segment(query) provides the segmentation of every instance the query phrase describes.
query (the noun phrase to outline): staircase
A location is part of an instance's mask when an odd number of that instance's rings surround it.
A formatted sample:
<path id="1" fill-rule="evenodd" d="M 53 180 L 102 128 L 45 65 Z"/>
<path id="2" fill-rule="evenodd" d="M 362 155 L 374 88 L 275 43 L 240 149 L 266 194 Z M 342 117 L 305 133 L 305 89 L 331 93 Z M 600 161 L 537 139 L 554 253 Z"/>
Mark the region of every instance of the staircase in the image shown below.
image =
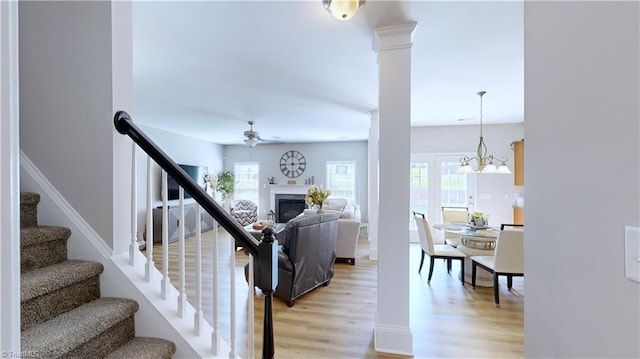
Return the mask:
<path id="1" fill-rule="evenodd" d="M 37 225 L 37 208 L 40 198 L 38 193 L 21 193 L 21 352 L 31 358 L 121 358 L 152 359 L 170 358 L 176 351 L 176 345 L 166 339 L 135 337 L 134 313 L 138 310 L 138 303 L 131 299 L 100 297 L 100 277 L 104 267 L 100 263 L 67 259 L 67 240 L 71 234 L 68 228 Z"/>

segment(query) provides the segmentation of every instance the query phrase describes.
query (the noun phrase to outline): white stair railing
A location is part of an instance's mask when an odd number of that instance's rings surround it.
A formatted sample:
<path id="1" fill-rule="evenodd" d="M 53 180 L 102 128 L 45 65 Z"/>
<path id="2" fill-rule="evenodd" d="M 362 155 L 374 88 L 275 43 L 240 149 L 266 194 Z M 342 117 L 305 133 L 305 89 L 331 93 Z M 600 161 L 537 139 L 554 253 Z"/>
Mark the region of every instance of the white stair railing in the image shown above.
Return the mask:
<path id="1" fill-rule="evenodd" d="M 194 314 L 194 328 L 197 336 L 202 336 L 204 317 L 202 307 L 202 251 L 201 218 L 201 209 L 200 205 L 196 205 L 196 216 L 197 220 L 196 225 L 196 231 L 195 276 L 195 289 L 196 293 L 195 304 L 196 311 Z"/>
<path id="2" fill-rule="evenodd" d="M 162 191 L 161 195 L 162 201 L 162 230 L 161 239 L 163 251 L 162 268 L 162 272 L 163 278 L 161 284 L 161 296 L 163 300 L 167 300 L 169 289 L 171 284 L 169 276 L 169 255 L 168 246 L 169 242 L 168 229 L 168 197 L 167 174 L 163 169 L 162 172 L 161 187 Z M 153 239 L 152 244 L 153 246 Z"/>
<path id="3" fill-rule="evenodd" d="M 211 318 L 211 351 L 218 356 L 223 336 L 220 313 L 220 294 L 227 295 L 230 300 L 228 309 L 223 311 L 229 313 L 229 358 L 235 358 L 239 356 L 236 343 L 238 342 L 236 305 L 238 300 L 236 282 L 236 261 L 235 240 L 229 236 L 231 242 L 228 260 L 230 291 L 225 294 L 220 292 L 220 255 L 224 255 L 220 250 L 219 243 L 220 239 L 218 223 L 214 221 L 212 228 L 212 251 L 206 254 L 202 249 L 202 209 L 196 202 L 196 225 L 194 238 L 185 238 L 185 219 L 184 190 L 179 186 L 178 211 L 178 262 L 177 266 L 178 280 L 173 282 L 169 276 L 170 266 L 170 248 L 168 226 L 169 215 L 167 173 L 161 169 L 160 193 L 162 200 L 161 261 L 161 277 L 159 294 L 163 301 L 169 298 L 170 286 L 174 286 L 178 292 L 176 312 L 181 319 L 184 315 L 186 307 L 190 305 L 194 307 L 193 331 L 198 338 L 205 334 L 203 331 L 204 321 Z M 145 214 L 146 246 L 145 281 L 153 282 L 152 269 L 155 265 L 153 257 L 154 251 L 153 208 L 153 174 L 154 166 L 152 160 L 148 156 L 146 170 L 146 210 Z M 247 313 L 246 333 L 242 333 L 246 347 L 245 358 L 254 358 L 254 344 L 255 313 L 253 297 L 254 293 L 253 258 L 249 253 L 248 290 L 246 305 Z M 134 145 L 132 161 L 132 235 L 129 254 L 131 266 L 134 266 L 135 250 L 139 250 L 137 239 L 137 208 L 136 158 Z M 188 302 L 186 266 L 187 259 L 186 240 L 193 240 L 195 252 L 189 260 L 194 262 L 194 282 L 195 292 L 192 303 Z M 211 256 L 212 265 L 211 294 L 203 296 L 203 260 L 204 256 Z M 212 308 L 210 316 L 205 313 L 204 307 Z M 203 304 L 204 298 L 211 301 L 211 306 Z"/>
<path id="4" fill-rule="evenodd" d="M 146 186 L 147 190 L 146 205 L 146 227 L 147 239 L 151 239 L 151 245 L 146 245 L 147 256 L 147 260 L 145 270 L 145 277 L 146 281 L 150 283 L 152 278 L 152 270 L 155 266 L 153 259 L 153 225 L 152 210 L 153 190 L 153 186 L 152 179 L 153 181 L 152 166 L 152 161 L 150 157 L 147 157 L 147 167 Z"/>
<path id="5" fill-rule="evenodd" d="M 137 146 L 133 141 L 132 144 L 132 163 L 131 170 L 132 168 L 131 191 L 131 242 L 129 248 L 129 261 L 132 266 L 135 266 L 135 252 L 139 249 L 137 233 L 138 229 L 137 212 L 137 167 L 136 152 Z"/>
<path id="6" fill-rule="evenodd" d="M 214 221 L 213 226 L 212 260 L 212 303 L 212 325 L 213 329 L 212 334 L 212 351 L 217 354 L 219 351 L 222 335 L 220 327 L 219 300 L 219 287 L 218 272 L 219 264 L 218 229 L 218 223 Z"/>
<path id="7" fill-rule="evenodd" d="M 230 358 L 234 358 L 236 355 L 236 306 L 235 299 L 236 301 L 235 290 L 235 242 L 234 242 L 230 251 L 229 265 L 230 273 L 230 284 L 231 288 L 230 293 L 230 327 L 231 347 Z"/>
<path id="8" fill-rule="evenodd" d="M 245 230 L 218 204 L 182 170 L 150 139 L 133 122 L 126 111 L 118 111 L 114 116 L 114 126 L 119 133 L 129 136 L 148 156 L 146 181 L 147 207 L 145 228 L 147 236 L 145 272 L 144 281 L 156 284 L 153 274 L 158 272 L 153 261 L 154 238 L 153 223 L 153 176 L 151 159 L 158 163 L 159 167 L 168 172 L 179 185 L 185 188 L 192 197 L 232 235 L 226 236 L 223 242 L 228 239 L 230 252 L 229 261 L 229 293 L 225 292 L 220 284 L 221 275 L 219 259 L 225 259 L 217 245 L 222 239 L 215 233 L 214 258 L 212 302 L 212 322 L 211 345 L 213 353 L 218 357 L 224 327 L 220 325 L 221 295 L 229 295 L 230 300 L 229 307 L 231 348 L 228 355 L 236 358 L 236 313 L 237 289 L 235 285 L 235 272 L 242 268 L 235 268 L 235 246 L 233 242 L 237 239 L 244 243 L 246 250 L 255 257 L 260 269 L 264 271 L 255 284 L 264 293 L 264 320 L 263 325 L 262 358 L 275 358 L 273 319 L 273 294 L 277 285 L 277 272 L 272 272 L 277 265 L 277 243 L 271 230 L 265 230 L 265 236 L 262 241 L 257 241 Z M 183 232 L 179 240 L 180 252 L 178 256 L 178 268 L 179 284 L 171 283 L 178 289 L 171 294 L 178 294 L 177 312 L 184 317 L 184 310 L 188 303 L 186 294 L 185 241 Z M 157 298 L 162 298 L 163 289 L 165 294 L 165 302 L 170 297 L 167 293 L 167 289 L 172 289 L 165 284 L 171 280 L 166 269 L 166 264 L 169 260 L 166 255 L 173 246 L 169 244 L 167 231 L 163 228 L 162 249 L 163 253 L 162 274 L 164 282 L 160 286 Z M 184 192 L 180 187 L 180 229 L 182 233 L 186 224 L 184 213 Z M 165 213 L 169 210 L 166 203 L 166 177 L 165 179 L 162 209 Z M 132 236 L 130 255 L 130 263 L 134 264 L 135 247 Z M 201 280 L 194 280 L 194 288 L 201 292 L 205 287 Z M 196 307 L 201 306 L 205 319 L 209 318 L 206 312 L 208 303 L 195 303 Z M 253 357 L 253 339 L 248 344 L 247 357 Z M 253 289 L 251 284 L 246 301 L 253 302 Z M 194 327 L 185 337 L 198 332 L 196 321 L 194 319 Z M 254 319 L 250 318 L 247 328 L 252 328 Z M 201 250 L 198 255 L 200 262 L 205 254 Z M 187 309 L 196 311 L 191 303 Z M 194 253 L 189 255 L 189 260 L 194 259 Z M 169 223 L 164 215 L 163 223 Z M 249 277 L 253 276 L 253 271 L 249 270 Z M 132 185 L 136 187 L 135 181 L 132 177 Z M 253 308 L 249 307 L 248 312 L 253 313 Z M 203 302 L 205 296 L 201 294 L 200 298 Z M 135 173 L 135 164 L 131 165 Z M 136 201 L 135 194 L 131 201 Z M 135 206 L 132 202 L 132 212 Z M 253 284 L 253 278 L 248 279 Z M 194 292 L 193 297 L 199 297 Z M 248 338 L 253 334 L 247 333 Z M 132 161 L 136 161 L 135 154 Z M 135 217 L 138 213 L 131 213 Z M 202 269 L 197 270 L 202 274 Z"/>
<path id="9" fill-rule="evenodd" d="M 178 259 L 179 293 L 177 305 L 177 313 L 180 318 L 184 318 L 184 311 L 187 304 L 186 288 L 185 257 L 185 227 L 184 204 L 184 191 L 181 186 L 179 189 L 179 224 L 178 228 L 179 234 L 179 255 Z"/>

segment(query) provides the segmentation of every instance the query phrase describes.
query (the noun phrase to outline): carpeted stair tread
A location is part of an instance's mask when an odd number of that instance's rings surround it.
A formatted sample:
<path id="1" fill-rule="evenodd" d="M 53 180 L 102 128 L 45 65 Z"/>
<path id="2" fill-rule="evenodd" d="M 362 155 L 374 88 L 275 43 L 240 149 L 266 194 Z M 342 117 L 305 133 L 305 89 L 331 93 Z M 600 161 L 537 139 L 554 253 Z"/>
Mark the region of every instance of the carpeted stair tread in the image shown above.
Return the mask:
<path id="1" fill-rule="evenodd" d="M 39 203 L 40 201 L 40 197 L 39 193 L 33 192 L 21 192 L 20 195 L 20 201 L 21 205 L 22 203 L 30 205 L 34 205 Z"/>
<path id="2" fill-rule="evenodd" d="M 33 226 L 35 227 L 21 228 L 21 255 L 20 259 L 21 269 L 21 273 L 59 263 L 64 262 L 67 258 L 67 243 L 71 233 L 69 229 L 64 227 L 48 226 Z"/>
<path id="3" fill-rule="evenodd" d="M 99 298 L 101 294 L 99 277 L 104 268 L 100 263 L 75 260 L 63 262 L 46 267 L 23 273 L 21 277 L 21 330 L 24 331 L 30 328 Z"/>
<path id="4" fill-rule="evenodd" d="M 131 340 L 107 356 L 106 359 L 123 359 L 127 358 L 144 359 L 170 359 L 177 349 L 173 342 L 163 339 L 146 337 L 136 337 Z"/>
<path id="5" fill-rule="evenodd" d="M 88 342 L 118 323 L 134 315 L 138 308 L 138 303 L 134 300 L 118 298 L 100 298 L 93 301 L 22 332 L 21 347 L 22 352 L 37 352 L 39 357 L 46 358 L 57 358 Z"/>
<path id="6" fill-rule="evenodd" d="M 21 248 L 45 242 L 49 242 L 64 239 L 66 240 L 70 237 L 71 233 L 70 229 L 65 227 L 51 226 L 37 226 L 33 227 L 21 228 Z"/>
<path id="7" fill-rule="evenodd" d="M 101 263 L 76 260 L 69 260 L 61 263 L 27 272 L 21 275 L 21 301 L 26 301 L 45 294 L 101 274 L 105 268 Z"/>
<path id="8" fill-rule="evenodd" d="M 20 192 L 20 228 L 26 227 L 37 226 L 37 206 L 40 201 L 40 196 L 38 193 L 30 192 Z"/>

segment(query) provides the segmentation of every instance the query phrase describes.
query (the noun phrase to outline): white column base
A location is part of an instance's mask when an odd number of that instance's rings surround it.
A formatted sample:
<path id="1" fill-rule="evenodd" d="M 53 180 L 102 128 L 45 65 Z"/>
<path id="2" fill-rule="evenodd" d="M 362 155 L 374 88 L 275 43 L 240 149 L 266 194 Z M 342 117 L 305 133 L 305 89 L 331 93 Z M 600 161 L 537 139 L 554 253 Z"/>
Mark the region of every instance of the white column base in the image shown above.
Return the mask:
<path id="1" fill-rule="evenodd" d="M 386 353 L 411 356 L 413 355 L 412 346 L 412 334 L 410 328 L 408 327 L 393 326 L 376 323 L 376 327 L 374 329 L 374 348 L 376 352 L 382 352 Z"/>
<path id="2" fill-rule="evenodd" d="M 377 261 L 378 259 L 378 250 L 377 246 L 373 246 L 373 241 L 370 245 L 369 252 L 369 259 Z"/>

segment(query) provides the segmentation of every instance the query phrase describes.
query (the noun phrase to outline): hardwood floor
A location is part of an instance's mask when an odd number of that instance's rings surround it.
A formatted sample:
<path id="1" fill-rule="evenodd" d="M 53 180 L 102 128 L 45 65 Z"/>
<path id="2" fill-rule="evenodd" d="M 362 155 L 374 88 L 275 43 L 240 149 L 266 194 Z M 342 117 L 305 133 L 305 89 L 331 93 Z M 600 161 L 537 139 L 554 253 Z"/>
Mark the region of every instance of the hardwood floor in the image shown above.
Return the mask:
<path id="1" fill-rule="evenodd" d="M 482 357 L 505 358 L 523 358 L 524 336 L 524 278 L 514 278 L 512 292 L 506 290 L 506 281 L 501 278 L 500 295 L 501 308 L 495 308 L 492 288 L 472 288 L 470 284 L 463 285 L 457 278 L 458 267 L 455 263 L 450 275 L 442 259 L 437 261 L 431 282 L 427 284 L 428 260 L 419 275 L 420 246 L 411 243 L 410 256 L 410 324 L 413 337 L 414 358 L 478 358 Z M 373 331 L 376 309 L 377 262 L 368 260 L 368 244 L 366 230 L 362 232 L 355 266 L 339 262 L 335 264 L 335 275 L 328 287 L 320 287 L 298 299 L 291 309 L 280 299 L 274 297 L 274 323 L 276 354 L 278 358 L 401 358 L 404 356 L 376 353 L 373 348 Z M 235 253 L 236 310 L 237 332 L 244 333 L 248 290 L 242 269 L 249 259 L 242 250 Z M 264 297 L 257 289 L 255 296 L 255 356 L 261 356 L 263 307 Z M 224 230 L 219 230 L 220 269 L 228 279 L 231 251 L 231 240 Z M 230 297 L 226 294 L 220 298 L 221 325 L 224 339 L 230 340 L 229 317 Z M 194 302 L 194 264 L 187 258 L 186 269 L 187 294 L 190 301 Z M 170 244 L 169 254 L 170 260 L 169 275 L 174 282 L 177 278 L 177 261 L 178 242 Z M 211 292 L 211 258 L 204 258 L 203 265 L 204 296 Z M 203 252 L 211 254 L 213 231 L 203 233 Z M 239 355 L 246 357 L 245 335 L 238 335 L 236 350 Z M 154 244 L 154 255 L 156 266 L 161 269 L 161 247 Z M 185 240 L 187 253 L 194 253 L 195 236 Z M 211 318 L 211 307 L 204 305 L 205 317 Z M 229 282 L 220 283 L 221 291 L 228 292 Z"/>

